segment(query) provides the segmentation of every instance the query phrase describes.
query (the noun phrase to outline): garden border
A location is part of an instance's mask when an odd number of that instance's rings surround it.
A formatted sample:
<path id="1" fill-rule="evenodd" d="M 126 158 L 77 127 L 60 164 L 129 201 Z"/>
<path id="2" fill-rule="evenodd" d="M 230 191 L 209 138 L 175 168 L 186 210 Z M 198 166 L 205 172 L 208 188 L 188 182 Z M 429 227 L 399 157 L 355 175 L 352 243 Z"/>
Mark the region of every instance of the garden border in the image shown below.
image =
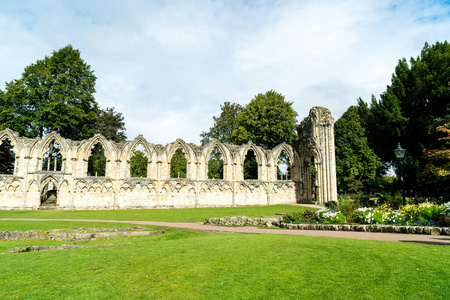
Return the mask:
<path id="1" fill-rule="evenodd" d="M 409 234 L 442 235 L 450 236 L 450 227 L 417 226 L 399 226 L 375 224 L 366 224 L 362 225 L 358 224 L 302 224 L 282 223 L 280 217 L 260 218 L 241 216 L 235 216 L 231 217 L 218 217 L 206 218 L 204 224 L 209 224 L 231 226 L 257 226 L 259 225 L 267 227 L 275 226 L 291 230 L 316 230 L 339 231 L 369 232 Z"/>

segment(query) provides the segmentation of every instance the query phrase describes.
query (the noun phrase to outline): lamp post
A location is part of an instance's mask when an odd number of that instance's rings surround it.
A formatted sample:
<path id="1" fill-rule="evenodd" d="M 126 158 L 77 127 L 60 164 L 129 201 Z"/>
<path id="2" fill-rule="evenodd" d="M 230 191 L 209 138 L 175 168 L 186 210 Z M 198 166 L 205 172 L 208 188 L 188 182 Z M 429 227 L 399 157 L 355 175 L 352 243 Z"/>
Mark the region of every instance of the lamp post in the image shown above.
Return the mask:
<path id="1" fill-rule="evenodd" d="M 403 204 L 405 204 L 405 196 L 404 189 L 403 170 L 403 162 L 402 162 L 405 155 L 406 150 L 402 148 L 401 149 L 400 142 L 399 141 L 397 149 L 394 150 L 394 152 L 398 160 L 399 158 L 400 162 L 400 172 L 402 188 L 402 192 Z"/>

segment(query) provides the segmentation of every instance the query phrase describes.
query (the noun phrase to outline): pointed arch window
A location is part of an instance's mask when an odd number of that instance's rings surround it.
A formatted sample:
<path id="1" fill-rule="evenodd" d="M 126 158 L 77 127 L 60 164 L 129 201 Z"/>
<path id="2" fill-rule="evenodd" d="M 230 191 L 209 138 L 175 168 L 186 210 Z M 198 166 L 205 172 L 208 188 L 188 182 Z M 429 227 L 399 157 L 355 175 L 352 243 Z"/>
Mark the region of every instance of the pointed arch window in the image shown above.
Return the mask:
<path id="1" fill-rule="evenodd" d="M 54 139 L 47 145 L 46 150 L 46 152 L 43 157 L 42 164 L 42 170 L 45 171 L 61 171 L 62 169 L 62 163 L 63 159 L 61 153 L 59 144 L 57 143 L 55 139 Z"/>
<path id="2" fill-rule="evenodd" d="M 91 154 L 88 160 L 88 171 L 87 175 L 90 176 L 105 176 L 106 174 L 106 158 L 104 154 L 104 150 L 102 144 L 99 142 L 94 145 L 94 146 L 91 151 Z"/>
<path id="3" fill-rule="evenodd" d="M 286 151 L 283 149 L 280 153 L 277 160 L 277 180 L 290 180 L 291 178 L 291 166 L 290 159 Z"/>
<path id="4" fill-rule="evenodd" d="M 130 159 L 130 177 L 147 177 L 148 155 L 143 145 L 139 144 L 134 148 L 133 155 Z"/>
<path id="5" fill-rule="evenodd" d="M 187 161 L 183 150 L 180 146 L 174 151 L 170 164 L 170 178 L 186 178 L 187 170 Z"/>
<path id="6" fill-rule="evenodd" d="M 244 175 L 244 180 L 257 180 L 258 178 L 258 166 L 255 153 L 252 149 L 249 149 L 246 154 L 244 162 L 244 171 L 243 169 Z"/>
<path id="7" fill-rule="evenodd" d="M 212 151 L 211 152 L 210 157 L 208 163 L 208 179 L 223 179 L 223 159 L 222 154 L 217 147 L 214 147 Z"/>
<path id="8" fill-rule="evenodd" d="M 10 175 L 14 174 L 15 160 L 15 154 L 13 150 L 13 147 L 10 140 L 6 138 L 1 141 L 0 142 L 0 174 L 10 174 Z"/>

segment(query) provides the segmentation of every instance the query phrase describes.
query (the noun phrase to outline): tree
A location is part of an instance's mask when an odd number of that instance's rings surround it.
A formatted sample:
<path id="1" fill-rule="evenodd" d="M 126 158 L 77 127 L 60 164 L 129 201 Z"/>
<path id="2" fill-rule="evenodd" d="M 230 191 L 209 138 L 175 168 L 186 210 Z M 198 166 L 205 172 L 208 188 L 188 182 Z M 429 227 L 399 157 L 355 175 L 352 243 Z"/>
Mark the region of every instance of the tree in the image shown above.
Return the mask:
<path id="1" fill-rule="evenodd" d="M 144 152 L 139 150 L 135 150 L 133 155 L 130 160 L 130 176 L 133 177 L 147 177 L 147 168 L 148 160 L 145 156 Z"/>
<path id="2" fill-rule="evenodd" d="M 208 132 L 202 132 L 200 136 L 202 137 L 201 144 L 203 145 L 209 143 L 211 140 L 216 139 L 222 142 L 228 143 L 232 143 L 231 137 L 234 130 L 238 128 L 238 123 L 237 116 L 239 115 L 243 108 L 240 104 L 234 103 L 226 102 L 220 106 L 221 110 L 221 113 L 219 117 L 213 117 L 214 123 L 213 127 L 210 128 Z"/>
<path id="3" fill-rule="evenodd" d="M 434 124 L 429 126 L 429 135 L 434 136 L 439 145 L 436 145 L 434 149 L 423 149 L 424 157 L 426 161 L 425 167 L 419 177 L 422 180 L 426 182 L 431 181 L 431 189 L 427 190 L 427 194 L 431 195 L 438 199 L 442 196 L 441 200 L 445 201 L 450 198 L 450 113 L 445 118 L 436 120 Z"/>
<path id="4" fill-rule="evenodd" d="M 223 179 L 223 161 L 221 152 L 216 148 L 215 147 L 211 153 L 210 158 L 208 162 L 208 179 Z"/>
<path id="5" fill-rule="evenodd" d="M 294 144 L 297 139 L 296 131 L 297 125 L 297 114 L 292 107 L 292 102 L 285 101 L 285 97 L 281 94 L 271 90 L 263 94 L 257 94 L 243 109 L 237 116 L 239 127 L 233 130 L 231 139 L 236 144 L 243 144 L 251 141 L 260 146 L 266 149 L 270 149 L 284 142 L 290 144 Z"/>
<path id="6" fill-rule="evenodd" d="M 178 147 L 175 151 L 171 160 L 170 171 L 170 177 L 173 178 L 186 178 L 187 170 L 187 161 L 184 153 L 182 149 L 183 148 Z"/>
<path id="7" fill-rule="evenodd" d="M 9 128 L 19 133 L 20 135 L 28 137 L 35 137 L 36 135 L 32 132 L 33 122 L 32 114 L 27 107 L 27 99 L 22 80 L 15 80 L 9 83 L 6 83 L 6 93 L 0 92 L 0 131 Z"/>
<path id="8" fill-rule="evenodd" d="M 351 106 L 335 123 L 336 166 L 338 189 L 341 192 L 361 192 L 364 188 L 368 194 L 369 190 L 369 184 L 371 180 L 375 179 L 378 170 L 381 166 L 381 161 L 371 148 L 369 148 L 365 131 L 361 123 L 361 119 L 356 106 Z"/>
<path id="9" fill-rule="evenodd" d="M 104 154 L 104 150 L 101 144 L 102 143 L 98 143 L 91 149 L 91 154 L 88 160 L 88 171 L 87 175 L 90 176 L 105 176 L 106 174 L 106 158 Z"/>
<path id="10" fill-rule="evenodd" d="M 80 58 L 80 51 L 68 45 L 32 65 L 26 67 L 21 79 L 12 81 L 6 85 L 6 91 L 3 97 L 0 110 L 3 116 L 2 129 L 6 126 L 24 135 L 31 137 L 42 137 L 52 131 L 57 131 L 62 137 L 78 140 L 91 137 L 95 132 L 95 126 L 97 117 L 98 105 L 94 98 L 96 76 L 89 66 Z"/>
<path id="11" fill-rule="evenodd" d="M 13 149 L 12 145 L 8 139 L 4 139 L 3 141 L 0 141 L 0 174 L 13 174 L 14 170 L 15 155 L 12 149 Z"/>
<path id="12" fill-rule="evenodd" d="M 95 131 L 103 135 L 106 139 L 115 141 L 116 142 L 121 142 L 126 140 L 125 130 L 125 125 L 124 118 L 121 113 L 115 111 L 114 107 L 110 108 L 106 108 L 105 110 L 99 109 L 98 112 L 98 118 L 96 122 Z"/>
<path id="13" fill-rule="evenodd" d="M 396 166 L 393 151 L 399 141 L 407 151 L 404 161 L 405 189 L 417 195 L 427 196 L 424 191 L 437 189 L 441 183 L 438 179 L 435 183 L 430 177 L 425 181 L 419 176 L 423 171 L 427 163 L 427 159 L 423 154 L 424 149 L 435 149 L 438 145 L 438 140 L 428 134 L 428 126 L 433 123 L 435 119 L 444 117 L 450 107 L 450 89 L 449 85 L 450 71 L 450 45 L 447 41 L 430 46 L 426 43 L 418 58 L 411 58 L 409 63 L 404 59 L 400 60 L 392 77 L 391 83 L 378 101 L 373 97 L 370 107 L 360 99 L 359 106 L 360 114 L 367 133 L 369 145 L 382 160 L 386 166 L 392 165 Z"/>

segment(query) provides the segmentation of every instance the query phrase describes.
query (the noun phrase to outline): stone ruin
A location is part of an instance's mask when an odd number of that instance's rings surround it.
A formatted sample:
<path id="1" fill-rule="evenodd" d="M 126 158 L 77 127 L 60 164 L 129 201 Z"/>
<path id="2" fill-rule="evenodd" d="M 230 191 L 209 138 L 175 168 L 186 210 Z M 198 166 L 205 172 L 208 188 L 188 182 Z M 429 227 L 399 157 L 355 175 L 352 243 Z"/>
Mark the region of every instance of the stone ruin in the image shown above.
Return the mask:
<path id="1" fill-rule="evenodd" d="M 284 143 L 270 150 L 266 150 L 251 142 L 240 146 L 223 143 L 214 140 L 203 146 L 195 146 L 178 139 L 174 142 L 163 146 L 149 143 L 141 134 L 131 141 L 115 143 L 98 134 L 87 140 L 75 141 L 63 138 L 57 132 L 52 132 L 42 139 L 21 137 L 15 132 L 9 129 L 0 131 L 0 144 L 6 141 L 11 145 L 15 158 L 10 174 L 0 174 L 0 209 L 37 209 L 51 207 L 62 209 L 124 209 L 147 208 L 175 208 L 266 205 L 302 203 L 310 203 L 314 198 L 318 204 L 337 200 L 334 136 L 334 121 L 329 110 L 322 107 L 313 107 L 308 117 L 304 119 L 298 127 L 299 143 L 294 147 Z M 88 174 L 88 162 L 92 149 L 99 144 L 103 148 L 106 164 L 104 177 L 97 174 Z M 146 177 L 131 177 L 130 172 L 131 159 L 135 149 L 139 146 L 144 149 L 147 167 Z M 170 173 L 171 158 L 179 147 L 184 154 L 187 162 L 186 178 L 171 178 Z M 208 179 L 208 164 L 212 150 L 220 152 L 223 163 L 223 179 Z M 253 151 L 257 161 L 258 179 L 244 179 L 244 162 L 249 151 Z M 277 164 L 282 152 L 288 157 L 290 169 L 289 178 L 277 176 Z M 57 145 L 58 151 L 56 156 L 48 152 L 51 145 Z"/>

